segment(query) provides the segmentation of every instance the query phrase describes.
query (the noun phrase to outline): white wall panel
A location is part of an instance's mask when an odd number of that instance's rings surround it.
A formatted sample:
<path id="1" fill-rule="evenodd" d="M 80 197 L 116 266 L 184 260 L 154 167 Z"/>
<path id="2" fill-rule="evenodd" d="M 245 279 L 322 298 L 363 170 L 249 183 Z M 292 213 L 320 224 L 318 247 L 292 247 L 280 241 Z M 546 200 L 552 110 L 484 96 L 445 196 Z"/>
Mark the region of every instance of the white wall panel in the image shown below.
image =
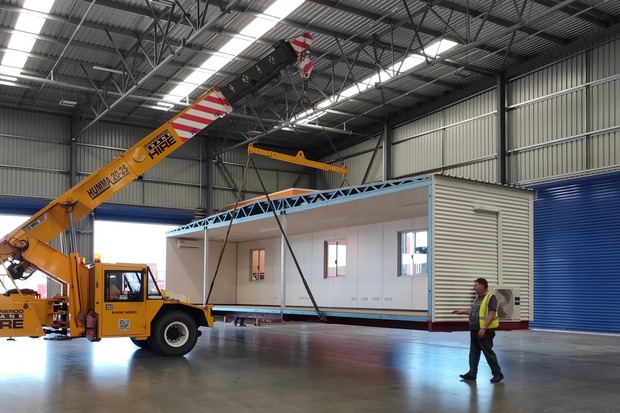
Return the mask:
<path id="1" fill-rule="evenodd" d="M 398 276 L 398 256 L 399 252 L 398 237 L 398 232 L 413 229 L 413 223 L 411 219 L 397 221 L 384 223 L 382 236 L 384 245 L 382 258 L 383 270 L 383 286 L 382 309 L 412 309 L 412 288 L 413 282 L 412 277 L 402 277 Z"/>
<path id="2" fill-rule="evenodd" d="M 327 293 L 320 285 L 314 282 L 320 277 L 322 280 L 322 270 L 319 271 L 321 261 L 316 261 L 314 244 L 315 242 L 312 234 L 290 235 L 289 240 L 296 255 L 297 260 L 316 299 L 318 304 L 330 306 L 333 301 L 333 292 Z M 304 287 L 297 269 L 288 248 L 285 253 L 286 299 L 286 305 L 291 306 L 312 306 L 311 301 Z"/>
<path id="3" fill-rule="evenodd" d="M 347 244 L 346 253 L 346 276 L 338 277 L 334 280 L 334 304 L 336 307 L 357 308 L 358 306 L 358 240 L 358 234 L 357 227 L 351 227 L 347 228 L 341 228 L 334 231 L 334 240 L 345 239 Z"/>
<path id="4" fill-rule="evenodd" d="M 335 290 L 336 278 L 325 278 L 325 263 L 324 244 L 326 240 L 333 240 L 335 237 L 333 229 L 310 234 L 310 243 L 306 242 L 302 245 L 293 247 L 299 261 L 301 267 L 305 274 L 310 273 L 310 277 L 306 276 L 312 292 L 318 305 L 331 307 L 335 307 Z M 311 303 L 302 283 L 296 268 L 292 265 L 289 279 L 297 294 L 290 298 L 297 299 L 299 304 L 309 306 Z M 301 257 L 310 257 L 310 262 L 305 261 L 308 266 L 303 267 Z M 304 246 L 311 249 L 307 251 L 303 249 Z"/>
<path id="5" fill-rule="evenodd" d="M 361 308 L 375 308 L 379 309 L 382 307 L 383 285 L 383 260 L 376 258 L 384 256 L 383 224 L 378 224 L 366 225 L 358 227 L 358 241 L 357 256 L 358 278 L 359 282 L 358 287 L 359 300 L 357 305 Z"/>
<path id="6" fill-rule="evenodd" d="M 271 238 L 257 241 L 237 243 L 237 298 L 239 303 L 258 305 L 278 305 L 279 301 L 273 294 L 274 288 L 274 284 L 280 285 L 280 238 Z M 265 248 L 265 279 L 262 281 L 250 281 L 251 266 L 250 257 L 250 251 L 253 249 L 261 249 Z"/>

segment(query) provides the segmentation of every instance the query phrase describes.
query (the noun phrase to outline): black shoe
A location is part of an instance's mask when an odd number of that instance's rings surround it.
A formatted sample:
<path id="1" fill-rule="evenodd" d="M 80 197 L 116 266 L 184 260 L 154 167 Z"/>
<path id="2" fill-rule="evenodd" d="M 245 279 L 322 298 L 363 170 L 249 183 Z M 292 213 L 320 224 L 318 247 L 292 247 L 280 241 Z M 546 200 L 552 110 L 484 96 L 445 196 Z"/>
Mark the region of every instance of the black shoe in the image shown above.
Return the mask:
<path id="1" fill-rule="evenodd" d="M 460 378 L 464 380 L 469 380 L 474 381 L 476 380 L 476 376 L 470 374 L 470 373 L 467 373 L 459 375 Z"/>
<path id="2" fill-rule="evenodd" d="M 237 321 L 234 321 L 234 326 L 237 326 Z"/>
<path id="3" fill-rule="evenodd" d="M 241 324 L 239 325 L 245 327 L 247 325 L 243 324 Z"/>
<path id="4" fill-rule="evenodd" d="M 497 383 L 504 379 L 504 375 L 501 373 L 498 374 L 493 376 L 494 377 L 490 379 L 491 384 L 492 383 Z"/>

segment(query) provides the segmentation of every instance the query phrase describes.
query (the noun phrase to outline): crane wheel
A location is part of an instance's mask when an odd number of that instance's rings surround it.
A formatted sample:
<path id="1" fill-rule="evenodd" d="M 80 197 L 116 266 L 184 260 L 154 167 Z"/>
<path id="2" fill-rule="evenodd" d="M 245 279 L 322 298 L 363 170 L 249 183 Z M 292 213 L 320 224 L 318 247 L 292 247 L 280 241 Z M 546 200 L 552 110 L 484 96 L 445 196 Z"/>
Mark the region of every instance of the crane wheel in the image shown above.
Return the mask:
<path id="1" fill-rule="evenodd" d="M 183 356 L 193 349 L 198 339 L 198 327 L 196 322 L 192 316 L 182 311 L 172 311 L 163 314 L 155 319 L 152 326 L 151 335 L 148 340 L 148 344 L 153 351 L 165 357 Z"/>
<path id="2" fill-rule="evenodd" d="M 148 340 L 139 340 L 134 338 L 130 338 L 134 345 L 143 349 L 150 350 L 151 350 Z"/>

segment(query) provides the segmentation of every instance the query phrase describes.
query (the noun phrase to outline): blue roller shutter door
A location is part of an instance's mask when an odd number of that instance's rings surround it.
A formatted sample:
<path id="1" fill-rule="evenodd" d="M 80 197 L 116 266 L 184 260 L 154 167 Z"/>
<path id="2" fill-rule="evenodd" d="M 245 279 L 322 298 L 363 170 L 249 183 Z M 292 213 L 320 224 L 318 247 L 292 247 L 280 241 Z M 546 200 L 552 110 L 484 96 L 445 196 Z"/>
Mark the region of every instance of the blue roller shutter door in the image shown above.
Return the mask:
<path id="1" fill-rule="evenodd" d="M 119 205 L 115 204 L 104 204 L 95 209 L 95 220 L 119 221 L 139 223 L 174 225 L 184 225 L 190 223 L 194 217 L 194 211 L 161 208 Z M 32 198 L 18 197 L 10 197 L 0 197 L 0 214 L 32 216 L 46 206 L 51 201 Z"/>
<path id="2" fill-rule="evenodd" d="M 537 186 L 538 198 L 535 202 L 534 227 L 534 321 L 529 324 L 534 328 L 595 332 L 620 333 L 620 174 L 614 173 Z"/>

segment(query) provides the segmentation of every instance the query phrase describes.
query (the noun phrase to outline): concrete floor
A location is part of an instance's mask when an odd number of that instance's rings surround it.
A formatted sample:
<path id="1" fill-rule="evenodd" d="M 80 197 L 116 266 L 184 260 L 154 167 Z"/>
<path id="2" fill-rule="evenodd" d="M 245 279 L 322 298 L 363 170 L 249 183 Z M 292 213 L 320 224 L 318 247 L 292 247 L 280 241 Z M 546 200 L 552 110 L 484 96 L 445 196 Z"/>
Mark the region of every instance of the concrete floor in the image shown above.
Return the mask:
<path id="1" fill-rule="evenodd" d="M 271 413 L 320 412 L 520 412 L 591 412 L 618 411 L 620 404 L 620 336 L 591 335 L 536 331 L 507 331 L 498 333 L 495 346 L 506 377 L 503 383 L 489 384 L 490 370 L 482 359 L 477 382 L 462 382 L 457 374 L 467 372 L 468 332 L 434 333 L 404 330 L 308 323 L 279 323 L 242 327 L 217 322 L 213 329 L 205 329 L 195 349 L 184 358 L 160 358 L 136 347 L 127 339 L 107 339 L 95 344 L 83 339 L 60 341 L 24 338 L 0 341 L 0 405 L 5 412 L 150 412 L 267 412 Z"/>

